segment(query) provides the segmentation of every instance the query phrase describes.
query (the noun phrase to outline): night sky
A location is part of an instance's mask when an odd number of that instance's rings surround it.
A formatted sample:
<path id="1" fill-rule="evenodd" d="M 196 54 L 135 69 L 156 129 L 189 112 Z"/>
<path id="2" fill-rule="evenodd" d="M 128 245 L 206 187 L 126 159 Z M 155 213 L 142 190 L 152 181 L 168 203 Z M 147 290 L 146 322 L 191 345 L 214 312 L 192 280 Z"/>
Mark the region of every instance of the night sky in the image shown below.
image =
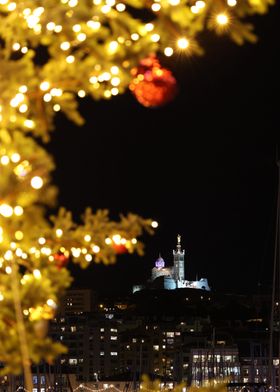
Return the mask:
<path id="1" fill-rule="evenodd" d="M 89 99 L 81 100 L 81 111 L 87 123 L 80 129 L 60 116 L 57 120 L 57 129 L 48 148 L 54 155 L 58 167 L 53 178 L 60 188 L 59 203 L 72 210 L 77 220 L 87 206 L 110 209 L 112 218 L 117 218 L 119 213 L 133 212 L 158 221 L 159 227 L 153 237 L 145 235 L 146 256 L 120 256 L 115 266 L 92 265 L 85 271 L 71 267 L 75 277 L 75 285 L 105 292 L 129 291 L 132 285 L 146 280 L 160 251 L 167 264 L 172 262 L 172 250 L 175 246 L 177 233 L 182 234 L 182 244 L 186 252 L 186 278 L 207 277 L 213 290 L 231 292 L 261 292 L 269 290 L 271 280 L 276 210 L 277 182 L 276 151 L 280 149 L 279 114 L 279 28 L 280 7 L 278 3 L 267 15 L 253 18 L 259 38 L 258 44 L 246 44 L 240 47 L 226 39 L 207 35 L 200 37 L 207 54 L 202 57 L 186 57 L 182 55 L 165 60 L 164 65 L 172 70 L 178 81 L 179 92 L 175 100 L 165 107 L 153 109 L 147 109 L 140 105 L 129 92 L 112 100 L 96 102 Z"/>

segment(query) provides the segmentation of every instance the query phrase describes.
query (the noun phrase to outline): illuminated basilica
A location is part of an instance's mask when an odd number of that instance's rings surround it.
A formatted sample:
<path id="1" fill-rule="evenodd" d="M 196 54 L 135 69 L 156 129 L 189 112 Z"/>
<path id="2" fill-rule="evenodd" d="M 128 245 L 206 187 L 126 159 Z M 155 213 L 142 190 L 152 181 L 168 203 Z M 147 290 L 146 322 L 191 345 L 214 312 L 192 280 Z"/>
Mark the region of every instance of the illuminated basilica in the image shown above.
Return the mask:
<path id="1" fill-rule="evenodd" d="M 139 291 L 148 288 L 160 288 L 170 290 L 186 288 L 197 289 L 203 290 L 210 291 L 210 288 L 208 284 L 208 280 L 206 278 L 202 278 L 194 281 L 190 281 L 185 279 L 185 250 L 181 250 L 181 236 L 177 235 L 177 241 L 176 250 L 173 250 L 173 266 L 169 267 L 165 267 L 165 262 L 161 256 L 155 261 L 155 265 L 152 270 L 151 279 L 148 281 L 146 286 L 142 285 L 137 285 L 133 286 L 133 292 Z"/>

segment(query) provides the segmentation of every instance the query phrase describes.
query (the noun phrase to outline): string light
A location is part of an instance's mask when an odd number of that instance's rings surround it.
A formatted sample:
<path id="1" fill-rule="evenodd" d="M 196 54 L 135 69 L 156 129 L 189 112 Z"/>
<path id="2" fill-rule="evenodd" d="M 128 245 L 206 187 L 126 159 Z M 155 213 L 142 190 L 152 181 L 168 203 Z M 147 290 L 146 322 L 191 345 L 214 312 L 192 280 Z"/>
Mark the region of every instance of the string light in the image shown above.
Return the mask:
<path id="1" fill-rule="evenodd" d="M 188 39 L 187 39 L 184 37 L 180 38 L 177 41 L 177 46 L 181 49 L 187 49 L 189 47 L 189 43 Z"/>
<path id="2" fill-rule="evenodd" d="M 33 274 L 36 279 L 41 279 L 41 274 L 40 270 L 36 269 L 33 271 Z"/>
<path id="3" fill-rule="evenodd" d="M 85 90 L 80 90 L 78 91 L 78 95 L 80 98 L 84 98 L 86 95 L 86 94 Z"/>
<path id="4" fill-rule="evenodd" d="M 0 207 L 0 215 L 2 215 L 2 216 L 7 218 L 12 216 L 13 214 L 13 209 L 10 205 L 6 204 L 1 204 Z"/>
<path id="5" fill-rule="evenodd" d="M 117 392 L 123 392 L 120 389 L 115 386 L 116 385 L 111 384 L 106 388 L 91 389 L 90 386 L 84 384 L 80 384 L 80 385 L 76 387 L 73 391 L 74 392 L 79 391 L 81 388 L 89 391 L 93 391 L 102 392 L 106 391 L 109 392 L 111 390 L 115 390 Z"/>
<path id="6" fill-rule="evenodd" d="M 95 244 L 92 248 L 93 252 L 95 253 L 99 253 L 100 251 L 100 247 L 96 245 Z"/>
<path id="7" fill-rule="evenodd" d="M 117 11 L 121 12 L 125 11 L 126 7 L 125 4 L 121 3 L 118 3 L 116 6 Z"/>
<path id="8" fill-rule="evenodd" d="M 221 13 L 216 16 L 216 20 L 218 24 L 218 25 L 222 26 L 226 26 L 224 25 L 228 24 L 229 20 L 228 16 L 225 13 Z"/>
<path id="9" fill-rule="evenodd" d="M 31 184 L 32 188 L 37 189 L 35 190 L 42 188 L 43 184 L 43 179 L 39 176 L 33 176 L 31 180 Z"/>
<path id="10" fill-rule="evenodd" d="M 151 7 L 152 11 L 157 12 L 161 9 L 161 5 L 158 3 L 153 3 Z"/>
<path id="11" fill-rule="evenodd" d="M 56 113 L 57 112 L 61 110 L 61 106 L 59 104 L 55 104 L 53 107 L 53 109 Z"/>
<path id="12" fill-rule="evenodd" d="M 67 51 L 70 47 L 70 43 L 66 41 L 64 43 L 63 41 L 60 45 L 60 48 L 65 51 Z"/>
<path id="13" fill-rule="evenodd" d="M 164 50 L 164 54 L 168 57 L 172 56 L 173 52 L 174 52 L 172 48 L 170 47 L 166 47 Z"/>
<path id="14" fill-rule="evenodd" d="M 159 41 L 160 39 L 160 35 L 156 33 L 154 34 L 152 34 L 151 37 L 151 41 L 155 42 L 155 43 Z"/>
<path id="15" fill-rule="evenodd" d="M 47 91 L 50 87 L 50 83 L 47 81 L 43 81 L 40 85 L 40 89 L 43 91 Z"/>
<path id="16" fill-rule="evenodd" d="M 179 5 L 180 4 L 180 0 L 170 0 L 168 1 L 170 5 L 175 6 Z"/>
<path id="17" fill-rule="evenodd" d="M 63 234 L 63 230 L 58 228 L 57 230 L 56 228 L 56 237 L 60 238 L 60 236 L 61 238 Z"/>
<path id="18" fill-rule="evenodd" d="M 23 211 L 23 207 L 19 206 L 15 206 L 14 209 L 14 213 L 16 216 L 20 216 L 23 215 L 24 209 Z"/>
<path id="19" fill-rule="evenodd" d="M 70 55 L 66 57 L 66 61 L 69 65 L 70 64 L 74 63 L 75 59 L 76 58 L 72 55 Z"/>
<path id="20" fill-rule="evenodd" d="M 145 26 L 145 28 L 147 32 L 151 32 L 154 28 L 154 25 L 151 23 L 147 23 Z"/>

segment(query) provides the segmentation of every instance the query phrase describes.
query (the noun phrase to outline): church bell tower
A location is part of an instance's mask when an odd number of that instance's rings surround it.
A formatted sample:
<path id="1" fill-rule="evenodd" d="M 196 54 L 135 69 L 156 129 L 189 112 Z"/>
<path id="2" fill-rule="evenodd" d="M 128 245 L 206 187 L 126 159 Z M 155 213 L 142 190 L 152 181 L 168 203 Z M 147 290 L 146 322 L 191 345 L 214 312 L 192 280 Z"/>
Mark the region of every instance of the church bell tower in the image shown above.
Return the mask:
<path id="1" fill-rule="evenodd" d="M 173 267 L 174 278 L 177 282 L 177 280 L 181 281 L 185 280 L 184 262 L 185 250 L 181 250 L 181 236 L 179 235 L 177 235 L 177 243 L 176 250 L 173 250 L 173 255 L 174 269 Z"/>

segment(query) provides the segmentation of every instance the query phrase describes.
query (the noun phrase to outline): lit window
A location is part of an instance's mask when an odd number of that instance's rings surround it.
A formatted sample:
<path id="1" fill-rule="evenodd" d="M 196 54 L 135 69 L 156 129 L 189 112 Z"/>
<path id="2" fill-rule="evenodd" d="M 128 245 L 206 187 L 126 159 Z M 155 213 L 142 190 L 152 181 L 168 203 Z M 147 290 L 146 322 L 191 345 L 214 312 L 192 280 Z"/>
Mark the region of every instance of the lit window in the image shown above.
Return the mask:
<path id="1" fill-rule="evenodd" d="M 199 355 L 195 355 L 197 354 L 193 355 L 193 362 L 197 362 L 199 358 Z"/>
<path id="2" fill-rule="evenodd" d="M 168 332 L 167 331 L 166 336 L 170 338 L 174 337 L 174 332 Z"/>
<path id="3" fill-rule="evenodd" d="M 159 345 L 153 345 L 153 350 L 155 351 L 159 351 Z"/>
<path id="4" fill-rule="evenodd" d="M 71 332 L 76 332 L 77 330 L 76 326 L 71 326 L 70 328 Z"/>
<path id="5" fill-rule="evenodd" d="M 236 365 L 233 369 L 234 374 L 238 374 L 239 376 L 240 373 L 239 369 Z"/>
<path id="6" fill-rule="evenodd" d="M 75 358 L 70 358 L 69 360 L 69 364 L 72 365 L 76 365 L 78 362 L 79 361 Z"/>
<path id="7" fill-rule="evenodd" d="M 116 352 L 111 352 L 111 354 L 110 352 L 111 356 L 117 356 L 119 354 Z"/>
<path id="8" fill-rule="evenodd" d="M 118 332 L 118 330 L 113 328 L 111 328 L 110 331 L 116 333 Z"/>
<path id="9" fill-rule="evenodd" d="M 104 332 L 104 328 L 100 328 L 100 332 Z"/>
<path id="10" fill-rule="evenodd" d="M 104 351 L 100 351 L 100 356 L 104 356 Z"/>
<path id="11" fill-rule="evenodd" d="M 117 336 L 111 336 L 110 339 L 113 340 L 117 340 Z"/>
<path id="12" fill-rule="evenodd" d="M 132 340 L 133 343 L 136 343 L 137 341 L 136 337 L 135 339 L 134 337 Z"/>
<path id="13" fill-rule="evenodd" d="M 167 344 L 173 344 L 174 343 L 174 339 L 172 338 L 168 338 L 167 340 Z"/>

